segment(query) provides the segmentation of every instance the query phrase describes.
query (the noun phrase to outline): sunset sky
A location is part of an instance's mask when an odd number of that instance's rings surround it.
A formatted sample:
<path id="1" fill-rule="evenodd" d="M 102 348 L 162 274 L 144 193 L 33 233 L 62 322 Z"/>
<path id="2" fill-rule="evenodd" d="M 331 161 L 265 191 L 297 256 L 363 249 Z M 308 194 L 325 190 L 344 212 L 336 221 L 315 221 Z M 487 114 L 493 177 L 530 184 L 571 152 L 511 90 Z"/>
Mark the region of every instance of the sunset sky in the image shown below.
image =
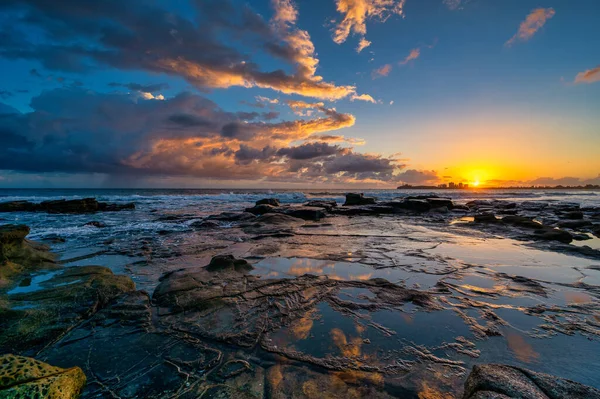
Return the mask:
<path id="1" fill-rule="evenodd" d="M 600 184 L 600 1 L 592 0 L 122 0 L 2 0 L 0 10 L 0 187 L 381 187 L 461 181 L 489 185 L 542 184 Z"/>

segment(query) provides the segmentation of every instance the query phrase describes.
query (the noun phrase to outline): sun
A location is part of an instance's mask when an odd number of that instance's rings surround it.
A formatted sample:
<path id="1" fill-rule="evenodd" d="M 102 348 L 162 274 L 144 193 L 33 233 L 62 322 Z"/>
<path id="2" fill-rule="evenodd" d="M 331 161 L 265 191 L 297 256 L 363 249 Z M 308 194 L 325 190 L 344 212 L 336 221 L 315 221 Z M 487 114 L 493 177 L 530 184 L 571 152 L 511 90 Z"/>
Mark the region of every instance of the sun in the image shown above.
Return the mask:
<path id="1" fill-rule="evenodd" d="M 478 180 L 477 180 L 473 182 L 473 186 L 478 187 L 480 185 L 480 181 Z"/>

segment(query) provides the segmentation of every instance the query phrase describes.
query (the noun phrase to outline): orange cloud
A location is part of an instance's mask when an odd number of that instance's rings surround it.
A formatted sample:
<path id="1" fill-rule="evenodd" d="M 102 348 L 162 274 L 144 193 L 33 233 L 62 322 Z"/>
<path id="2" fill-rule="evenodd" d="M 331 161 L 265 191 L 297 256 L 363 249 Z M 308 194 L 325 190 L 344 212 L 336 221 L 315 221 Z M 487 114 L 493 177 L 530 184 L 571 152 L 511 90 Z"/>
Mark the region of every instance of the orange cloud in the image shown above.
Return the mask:
<path id="1" fill-rule="evenodd" d="M 352 101 L 359 100 L 373 103 L 377 103 L 377 101 L 371 96 L 367 94 L 363 94 L 359 95 L 357 94 L 353 94 L 350 96 L 350 100 Z"/>
<path id="2" fill-rule="evenodd" d="M 407 0 L 336 0 L 336 10 L 343 15 L 343 19 L 338 23 L 334 29 L 333 39 L 335 43 L 340 44 L 345 42 L 351 33 L 361 36 L 357 51 L 360 52 L 365 46 L 361 48 L 361 43 L 367 42 L 364 38 L 367 32 L 366 21 L 372 18 L 382 21 L 386 20 L 392 15 L 402 15 L 404 5 Z"/>
<path id="3" fill-rule="evenodd" d="M 596 67 L 577 74 L 576 78 L 575 79 L 575 83 L 592 83 L 600 81 L 600 65 Z"/>
<path id="4" fill-rule="evenodd" d="M 386 64 L 381 67 L 374 70 L 373 70 L 372 74 L 372 78 L 374 79 L 386 76 L 388 76 L 392 69 L 392 65 L 390 64 Z"/>
<path id="5" fill-rule="evenodd" d="M 287 100 L 286 103 L 292 110 L 296 115 L 303 116 L 311 116 L 314 109 L 324 108 L 324 102 L 311 103 L 295 100 Z"/>
<path id="6" fill-rule="evenodd" d="M 533 10 L 521 24 L 518 31 L 511 39 L 506 42 L 505 46 L 512 46 L 517 41 L 527 41 L 540 29 L 544 26 L 547 21 L 555 15 L 555 10 L 552 8 L 538 8 Z"/>
<path id="7" fill-rule="evenodd" d="M 363 37 L 364 38 L 361 38 L 358 45 L 356 49 L 357 53 L 359 53 L 364 49 L 372 44 L 372 42 L 367 40 Z"/>
<path id="8" fill-rule="evenodd" d="M 416 49 L 412 49 L 408 55 L 407 55 L 403 61 L 399 62 L 399 65 L 405 65 L 411 61 L 419 58 L 421 54 L 421 52 L 420 48 L 414 48 Z"/>

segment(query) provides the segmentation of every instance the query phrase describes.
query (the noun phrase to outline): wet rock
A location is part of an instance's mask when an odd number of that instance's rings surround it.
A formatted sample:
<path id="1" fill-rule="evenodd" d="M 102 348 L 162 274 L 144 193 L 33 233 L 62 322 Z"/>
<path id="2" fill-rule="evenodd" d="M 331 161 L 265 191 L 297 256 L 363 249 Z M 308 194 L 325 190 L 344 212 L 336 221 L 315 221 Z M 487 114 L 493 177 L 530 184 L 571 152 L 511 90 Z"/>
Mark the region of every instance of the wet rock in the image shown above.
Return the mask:
<path id="1" fill-rule="evenodd" d="M 232 255 L 219 255 L 212 258 L 210 262 L 206 267 L 207 270 L 211 272 L 233 270 L 239 272 L 249 271 L 253 269 L 252 265 L 243 259 L 237 259 Z"/>
<path id="2" fill-rule="evenodd" d="M 440 207 L 431 208 L 429 212 L 434 213 L 444 214 L 449 213 L 449 211 L 448 207 L 444 206 Z"/>
<path id="3" fill-rule="evenodd" d="M 314 200 L 306 203 L 303 205 L 310 207 L 314 207 L 323 208 L 327 210 L 328 211 L 330 211 L 338 206 L 336 201 L 332 200 Z"/>
<path id="4" fill-rule="evenodd" d="M 326 215 L 322 208 L 316 207 L 300 206 L 302 207 L 290 207 L 284 210 L 284 214 L 297 218 L 301 219 L 306 220 L 318 221 L 326 216 Z"/>
<path id="5" fill-rule="evenodd" d="M 539 240 L 552 241 L 559 241 L 567 244 L 573 242 L 573 237 L 569 232 L 562 230 L 544 226 L 542 229 L 539 229 L 534 232 L 534 238 Z"/>
<path id="6" fill-rule="evenodd" d="M 0 308 L 0 352 L 33 353 L 38 349 L 47 345 L 82 321 L 88 318 L 97 311 L 107 305 L 110 301 L 124 293 L 135 290 L 135 286 L 130 277 L 115 275 L 108 268 L 97 266 L 82 266 L 68 268 L 56 273 L 53 277 L 40 283 L 40 289 L 32 291 L 23 290 L 8 294 L 8 306 Z"/>
<path id="7" fill-rule="evenodd" d="M 460 205 L 454 204 L 452 210 L 453 211 L 468 211 L 471 209 L 466 205 Z"/>
<path id="8" fill-rule="evenodd" d="M 0 356 L 0 397 L 7 399 L 35 398 L 44 399 L 75 399 L 79 397 L 86 382 L 86 377 L 79 367 L 65 369 L 53 366 L 31 358 L 8 354 Z"/>
<path id="9" fill-rule="evenodd" d="M 385 205 L 368 205 L 364 206 L 343 207 L 332 209 L 330 213 L 348 216 L 361 215 L 370 215 L 391 214 L 395 212 L 395 208 L 393 206 Z"/>
<path id="10" fill-rule="evenodd" d="M 44 350 L 40 356 L 46 361 L 59 365 L 76 365 L 82 368 L 88 378 L 88 383 L 82 395 L 83 398 L 140 398 L 157 399 L 170 398 L 193 399 L 201 397 L 206 388 L 200 385 L 207 373 L 218 365 L 222 358 L 222 351 L 208 347 L 197 339 L 175 332 L 165 333 L 155 328 L 152 322 L 152 313 L 147 293 L 134 291 L 120 296 L 85 322 L 78 325 L 67 333 L 54 345 Z"/>
<path id="11" fill-rule="evenodd" d="M 252 220 L 257 217 L 253 213 L 245 212 L 237 213 L 239 212 L 223 212 L 223 213 L 216 215 L 207 216 L 207 220 L 213 220 L 229 222 L 240 222 Z"/>
<path id="12" fill-rule="evenodd" d="M 2 225 L 0 228 L 0 286 L 9 284 L 12 279 L 22 273 L 29 272 L 45 268 L 51 268 L 56 267 L 55 256 L 49 252 L 47 246 L 35 243 L 30 241 L 25 238 L 29 233 L 29 227 L 24 225 Z"/>
<path id="13" fill-rule="evenodd" d="M 86 223 L 85 226 L 89 226 L 98 228 L 102 228 L 106 227 L 106 224 L 102 222 L 98 221 L 93 221 Z"/>
<path id="14" fill-rule="evenodd" d="M 530 218 L 519 216 L 506 216 L 502 218 L 502 222 L 506 224 L 518 227 L 529 229 L 535 229 L 533 230 L 543 229 L 544 227 L 542 224 L 535 221 Z"/>
<path id="15" fill-rule="evenodd" d="M 17 201 L 0 203 L 0 212 L 36 212 L 59 213 L 70 213 L 74 214 L 93 213 L 100 211 L 108 212 L 135 209 L 135 204 L 131 203 L 123 204 L 118 204 L 99 202 L 94 198 L 84 198 L 86 199 L 64 200 L 66 199 L 58 200 L 46 201 L 39 203 L 33 203 L 26 201 Z"/>
<path id="16" fill-rule="evenodd" d="M 257 200 L 255 204 L 256 206 L 266 204 L 266 205 L 270 205 L 275 207 L 280 206 L 280 203 L 278 199 L 276 198 L 264 198 L 266 199 Z"/>
<path id="17" fill-rule="evenodd" d="M 244 209 L 246 210 L 244 211 L 255 215 L 260 215 L 272 212 L 274 212 L 274 211 L 276 207 L 271 205 L 265 204 L 260 204 L 262 205 L 257 205 L 251 208 Z"/>
<path id="18" fill-rule="evenodd" d="M 268 214 L 262 215 L 254 220 L 254 223 L 251 225 L 292 225 L 297 224 L 304 223 L 304 220 L 287 214 L 279 213 L 270 213 Z"/>
<path id="19" fill-rule="evenodd" d="M 490 213 L 483 213 L 481 214 L 476 214 L 474 217 L 474 222 L 479 223 L 495 223 L 500 221 L 494 214 Z"/>
<path id="20" fill-rule="evenodd" d="M 346 195 L 346 199 L 344 205 L 345 206 L 368 205 L 375 204 L 376 202 L 375 198 L 369 197 L 364 197 L 364 194 L 360 193 L 347 193 Z"/>
<path id="21" fill-rule="evenodd" d="M 592 237 L 591 237 L 586 234 L 580 233 L 582 234 L 572 234 L 573 239 L 577 241 L 584 241 L 592 239 Z"/>
<path id="22" fill-rule="evenodd" d="M 592 232 L 595 236 L 600 238 L 600 225 L 594 225 L 593 229 L 592 227 Z"/>
<path id="23" fill-rule="evenodd" d="M 583 212 L 579 211 L 571 211 L 562 215 L 563 218 L 567 219 L 576 220 L 580 220 L 584 218 L 584 216 Z"/>
<path id="24" fill-rule="evenodd" d="M 562 228 L 577 229 L 590 226 L 592 225 L 592 222 L 587 220 L 567 220 L 563 221 L 559 221 L 558 226 Z"/>
<path id="25" fill-rule="evenodd" d="M 600 390 L 575 382 L 550 375 L 516 367 L 504 365 L 488 364 L 474 366 L 465 384 L 465 391 L 463 399 L 477 399 L 494 398 L 503 399 L 507 398 L 522 399 L 600 399 Z"/>
<path id="26" fill-rule="evenodd" d="M 454 207 L 454 205 L 451 199 L 447 198 L 427 198 L 427 203 L 428 201 L 432 208 L 438 208 L 445 207 L 450 210 Z"/>
<path id="27" fill-rule="evenodd" d="M 45 236 L 41 239 L 41 241 L 50 243 L 54 244 L 63 243 L 67 242 L 65 238 L 55 234 L 50 234 Z"/>
<path id="28" fill-rule="evenodd" d="M 430 210 L 433 206 L 425 199 L 409 199 L 411 198 L 400 201 L 394 201 L 385 203 L 385 205 L 390 206 L 396 209 L 409 211 L 414 212 L 426 212 Z"/>
<path id="29" fill-rule="evenodd" d="M 203 221 L 197 221 L 190 224 L 190 227 L 194 229 L 198 229 L 202 230 L 207 229 L 212 229 L 219 228 L 220 226 L 217 222 L 210 220 L 205 220 Z"/>

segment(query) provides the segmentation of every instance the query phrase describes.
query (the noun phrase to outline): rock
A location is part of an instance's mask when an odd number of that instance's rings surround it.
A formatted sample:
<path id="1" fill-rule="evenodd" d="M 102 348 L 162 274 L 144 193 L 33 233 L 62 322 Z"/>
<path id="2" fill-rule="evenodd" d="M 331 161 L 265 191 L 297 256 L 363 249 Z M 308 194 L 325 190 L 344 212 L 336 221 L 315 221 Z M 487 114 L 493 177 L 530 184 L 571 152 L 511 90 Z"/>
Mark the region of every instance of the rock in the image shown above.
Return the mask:
<path id="1" fill-rule="evenodd" d="M 452 210 L 455 211 L 459 210 L 464 211 L 468 211 L 471 209 L 466 205 L 458 205 L 454 204 Z"/>
<path id="2" fill-rule="evenodd" d="M 206 270 L 213 272 L 217 271 L 234 270 L 239 272 L 248 271 L 253 269 L 252 265 L 243 259 L 235 259 L 233 255 L 217 255 L 211 259 L 210 263 L 206 266 Z"/>
<path id="3" fill-rule="evenodd" d="M 220 226 L 217 222 L 209 220 L 206 220 L 202 221 L 197 221 L 190 224 L 190 227 L 194 229 L 212 229 L 219 228 Z"/>
<path id="4" fill-rule="evenodd" d="M 582 234 L 572 234 L 573 239 L 577 241 L 584 241 L 592 239 L 589 235 L 581 233 Z"/>
<path id="5" fill-rule="evenodd" d="M 476 214 L 474 217 L 474 222 L 479 223 L 493 223 L 501 221 L 499 220 L 501 219 L 497 219 L 495 215 L 490 213 L 484 213 L 480 214 Z"/>
<path id="6" fill-rule="evenodd" d="M 386 204 L 382 205 L 371 205 L 361 206 L 343 207 L 332 209 L 330 213 L 348 216 L 361 215 L 370 215 L 391 214 L 395 212 L 395 208 Z"/>
<path id="7" fill-rule="evenodd" d="M 255 203 L 256 206 L 266 204 L 266 205 L 270 205 L 276 207 L 280 206 L 280 203 L 278 199 L 276 198 L 266 198 L 260 200 Z"/>
<path id="8" fill-rule="evenodd" d="M 284 225 L 304 223 L 304 220 L 293 216 L 281 213 L 270 213 L 261 216 L 255 219 L 255 224 L 274 225 Z"/>
<path id="9" fill-rule="evenodd" d="M 24 225 L 9 225 L 0 225 L 0 286 L 9 284 L 12 279 L 21 273 L 34 271 L 44 268 L 51 268 L 56 267 L 55 256 L 47 251 L 50 249 L 46 246 L 29 241 L 25 238 L 29 233 L 29 227 Z"/>
<path id="10" fill-rule="evenodd" d="M 60 243 L 65 243 L 66 241 L 67 240 L 63 237 L 59 236 L 55 234 L 50 234 L 45 236 L 40 240 L 42 241 L 51 243 L 55 244 Z"/>
<path id="11" fill-rule="evenodd" d="M 435 197 L 437 198 L 427 198 L 426 201 L 430 204 L 432 208 L 438 208 L 445 207 L 449 210 L 453 209 L 454 205 L 451 199 L 447 198 L 439 198 Z"/>
<path id="12" fill-rule="evenodd" d="M 308 202 L 304 204 L 304 206 L 313 207 L 323 208 L 327 210 L 327 211 L 331 211 L 332 209 L 337 207 L 337 202 L 333 200 L 314 200 Z"/>
<path id="13" fill-rule="evenodd" d="M 410 199 L 410 198 L 399 202 L 395 201 L 385 203 L 384 205 L 391 206 L 396 209 L 401 209 L 416 212 L 426 212 L 430 210 L 432 206 L 427 200 L 423 199 Z"/>
<path id="14" fill-rule="evenodd" d="M 502 218 L 502 222 L 510 225 L 524 228 L 537 230 L 539 229 L 543 229 L 544 227 L 542 224 L 535 221 L 530 218 L 519 216 L 506 216 Z"/>
<path id="15" fill-rule="evenodd" d="M 0 397 L 7 399 L 33 398 L 48 399 L 75 399 L 79 397 L 86 383 L 86 376 L 78 366 L 67 369 L 56 367 L 31 358 L 8 354 L 0 356 Z"/>
<path id="16" fill-rule="evenodd" d="M 318 221 L 326 216 L 326 215 L 322 208 L 314 207 L 301 206 L 299 207 L 291 207 L 284 210 L 283 213 L 290 216 L 301 219 L 306 220 Z"/>
<path id="17" fill-rule="evenodd" d="M 8 299 L 10 307 L 0 308 L 0 353 L 10 351 L 14 353 L 34 353 L 39 349 L 44 347 L 93 314 L 123 293 L 133 291 L 136 286 L 129 277 L 114 275 L 110 269 L 98 266 L 69 267 L 55 273 L 51 278 L 39 283 L 39 290 L 9 292 Z"/>
<path id="18" fill-rule="evenodd" d="M 344 204 L 344 206 L 369 205 L 377 203 L 376 202 L 375 198 L 369 197 L 364 197 L 364 194 L 360 193 L 347 193 L 346 196 L 346 200 Z"/>
<path id="19" fill-rule="evenodd" d="M 579 229 L 579 228 L 591 226 L 593 224 L 591 221 L 585 220 L 567 220 L 563 221 L 559 221 L 558 226 L 562 228 Z"/>
<path id="20" fill-rule="evenodd" d="M 98 221 L 93 221 L 86 223 L 85 226 L 90 226 L 98 228 L 102 228 L 106 227 L 106 224 L 102 222 Z"/>
<path id="21" fill-rule="evenodd" d="M 59 213 L 71 213 L 75 214 L 92 213 L 103 211 L 108 212 L 135 209 L 135 204 L 131 203 L 123 204 L 115 204 L 99 202 L 94 198 L 87 198 L 83 199 L 67 200 L 63 199 L 59 200 L 45 201 L 38 204 L 25 201 L 16 201 L 0 203 L 0 212 L 36 212 Z"/>
<path id="22" fill-rule="evenodd" d="M 448 207 L 444 206 L 440 207 L 431 208 L 429 212 L 436 213 L 444 214 L 449 213 L 449 211 Z"/>
<path id="23" fill-rule="evenodd" d="M 266 204 L 261 204 L 263 205 L 257 205 L 251 208 L 244 209 L 246 210 L 244 211 L 255 215 L 260 215 L 265 214 L 270 212 L 274 212 L 275 206 L 270 205 Z"/>
<path id="24" fill-rule="evenodd" d="M 234 212 L 224 212 L 217 215 L 211 215 L 206 218 L 206 220 L 213 220 L 231 222 L 236 222 L 247 221 L 255 219 L 257 215 L 247 212 L 240 212 L 242 213 Z"/>
<path id="25" fill-rule="evenodd" d="M 600 390 L 565 379 L 512 366 L 492 364 L 475 365 L 465 384 L 465 390 L 463 399 L 538 399 L 600 399 Z"/>
<path id="26" fill-rule="evenodd" d="M 594 225 L 594 227 L 592 229 L 593 234 L 597 237 L 600 238 L 600 225 Z"/>
<path id="27" fill-rule="evenodd" d="M 583 218 L 584 216 L 583 212 L 579 211 L 571 211 L 562 215 L 565 219 L 578 220 L 584 219 Z"/>
<path id="28" fill-rule="evenodd" d="M 568 232 L 563 230 L 551 228 L 551 227 L 544 226 L 543 228 L 535 231 L 533 237 L 536 239 L 548 241 L 559 241 L 567 244 L 573 241 L 572 235 Z"/>

